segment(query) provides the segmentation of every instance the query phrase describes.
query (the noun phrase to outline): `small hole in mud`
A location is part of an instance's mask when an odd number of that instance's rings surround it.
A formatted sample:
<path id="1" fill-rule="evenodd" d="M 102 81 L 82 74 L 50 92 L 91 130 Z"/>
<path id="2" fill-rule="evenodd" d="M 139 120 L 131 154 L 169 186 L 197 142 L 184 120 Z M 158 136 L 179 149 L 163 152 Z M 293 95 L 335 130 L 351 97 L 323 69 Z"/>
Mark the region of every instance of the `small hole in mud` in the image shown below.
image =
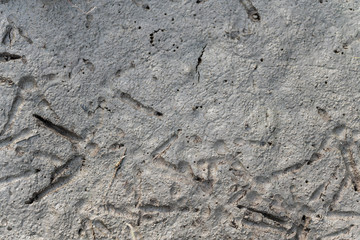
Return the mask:
<path id="1" fill-rule="evenodd" d="M 327 84 L 329 82 L 325 81 L 324 83 Z"/>
<path id="2" fill-rule="evenodd" d="M 257 13 L 256 13 L 252 15 L 252 18 L 256 20 L 259 20 L 260 18 L 259 14 Z"/>
<path id="3" fill-rule="evenodd" d="M 262 58 L 261 57 L 260 62 L 263 62 L 265 60 Z"/>
<path id="4" fill-rule="evenodd" d="M 201 181 L 201 178 L 199 176 L 195 176 L 194 179 L 196 181 Z"/>
<path id="5" fill-rule="evenodd" d="M 155 115 L 158 116 L 163 116 L 163 114 L 162 113 L 157 111 L 156 113 L 155 111 Z"/>

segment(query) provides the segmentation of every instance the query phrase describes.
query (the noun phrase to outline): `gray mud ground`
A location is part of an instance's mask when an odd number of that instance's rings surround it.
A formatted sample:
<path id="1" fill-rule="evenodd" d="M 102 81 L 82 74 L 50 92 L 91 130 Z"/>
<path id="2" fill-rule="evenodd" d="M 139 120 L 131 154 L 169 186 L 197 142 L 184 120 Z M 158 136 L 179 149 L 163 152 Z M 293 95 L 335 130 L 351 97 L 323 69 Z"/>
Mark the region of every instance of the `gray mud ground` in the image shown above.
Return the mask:
<path id="1" fill-rule="evenodd" d="M 71 0 L 0 0 L 0 240 L 98 239 L 226 239 L 263 240 L 360 239 L 360 86 L 359 81 L 360 59 L 360 2 L 355 0 L 268 0 Z"/>

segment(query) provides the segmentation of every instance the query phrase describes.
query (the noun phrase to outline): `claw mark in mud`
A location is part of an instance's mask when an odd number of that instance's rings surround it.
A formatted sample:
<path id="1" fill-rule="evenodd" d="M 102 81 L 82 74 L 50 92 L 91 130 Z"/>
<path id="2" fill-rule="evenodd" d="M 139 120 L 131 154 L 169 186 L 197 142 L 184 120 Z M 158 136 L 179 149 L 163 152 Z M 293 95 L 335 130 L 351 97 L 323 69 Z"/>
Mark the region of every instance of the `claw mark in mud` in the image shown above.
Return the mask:
<path id="1" fill-rule="evenodd" d="M 145 204 L 147 205 L 143 205 L 139 206 L 140 209 L 146 212 L 160 212 L 164 213 L 167 212 L 171 212 L 172 210 L 171 206 L 166 205 L 162 205 L 158 206 L 150 204 Z"/>
<path id="2" fill-rule="evenodd" d="M 353 183 L 355 191 L 360 191 L 360 174 L 356 166 L 353 156 L 350 143 L 343 141 L 340 142 L 339 148 L 341 152 L 342 158 L 345 165 L 346 173 L 346 177 L 350 177 L 352 183 Z"/>
<path id="3" fill-rule="evenodd" d="M 240 0 L 241 3 L 244 7 L 247 13 L 249 18 L 253 21 L 260 21 L 260 16 L 258 10 L 255 8 L 250 0 Z"/>
<path id="4" fill-rule="evenodd" d="M 132 219 L 138 217 L 138 212 L 134 212 L 129 209 L 125 207 L 116 207 L 115 205 L 108 203 L 99 206 L 99 210 L 109 216 L 120 217 L 124 217 L 128 219 Z"/>
<path id="5" fill-rule="evenodd" d="M 44 157 L 49 159 L 54 163 L 58 164 L 60 163 L 64 163 L 65 161 L 55 154 L 47 152 L 41 151 L 42 150 L 37 150 L 33 152 L 33 156 L 36 157 Z"/>
<path id="6" fill-rule="evenodd" d="M 152 107 L 146 106 L 140 102 L 132 98 L 130 94 L 124 92 L 118 91 L 117 90 L 116 96 L 118 97 L 124 102 L 132 107 L 136 110 L 138 110 L 142 111 L 151 116 L 152 116 L 160 117 L 164 115 L 160 112 L 153 109 Z"/>
<path id="7" fill-rule="evenodd" d="M 284 218 L 268 213 L 264 211 L 259 210 L 249 207 L 248 207 L 241 205 L 237 205 L 238 208 L 241 209 L 243 208 L 249 211 L 262 214 L 264 217 L 278 223 L 283 224 L 287 222 L 288 221 Z"/>
<path id="8" fill-rule="evenodd" d="M 2 44 L 7 45 L 7 44 L 12 45 L 12 44 L 15 39 L 14 29 L 11 25 L 7 25 L 2 39 Z"/>
<path id="9" fill-rule="evenodd" d="M 11 128 L 14 119 L 16 114 L 17 114 L 23 103 L 23 98 L 20 96 L 16 96 L 13 101 L 11 107 L 11 108 L 8 114 L 8 118 L 7 121 L 4 126 L 0 133 L 0 136 L 4 134 L 7 130 Z"/>
<path id="10" fill-rule="evenodd" d="M 245 213 L 243 220 L 242 218 L 242 223 L 247 225 L 265 230 L 267 228 L 273 229 L 278 231 L 285 232 L 288 234 L 293 233 L 294 235 L 293 239 L 307 239 L 307 235 L 309 231 L 308 225 L 310 224 L 311 218 L 307 217 L 304 214 L 300 222 L 301 223 L 294 222 L 291 218 L 285 217 L 281 217 L 271 214 L 267 212 L 255 209 L 250 207 L 246 207 L 241 205 L 236 206 L 240 209 L 244 208 L 249 212 Z M 264 217 L 261 221 L 255 216 L 250 215 L 249 213 L 255 213 L 260 214 Z"/>
<path id="11" fill-rule="evenodd" d="M 263 228 L 264 230 L 267 229 L 272 229 L 284 232 L 286 231 L 286 228 L 280 226 L 276 226 L 263 222 L 258 222 L 248 219 L 244 219 L 246 218 L 242 219 L 242 223 L 248 225 L 252 227 Z"/>
<path id="12" fill-rule="evenodd" d="M 339 167 L 339 165 L 335 168 L 334 172 L 331 175 L 327 182 L 325 182 L 320 185 L 314 190 L 309 199 L 311 201 L 317 200 L 318 199 L 322 196 L 325 195 L 324 190 L 325 192 L 331 182 L 331 179 L 337 179 L 336 174 Z M 331 203 L 327 203 L 329 207 L 331 204 Z"/>
<path id="13" fill-rule="evenodd" d="M 348 227 L 340 229 L 325 235 L 323 237 L 316 239 L 318 240 L 329 238 L 334 239 L 334 237 L 338 237 L 339 235 L 348 234 L 351 229 L 354 225 L 352 224 L 348 226 Z"/>
<path id="14" fill-rule="evenodd" d="M 181 129 L 178 129 L 177 132 L 173 133 L 167 140 L 162 143 L 153 151 L 151 155 L 153 157 L 153 161 L 154 160 L 162 156 L 173 144 L 178 138 L 179 134 L 181 131 Z"/>
<path id="15" fill-rule="evenodd" d="M 331 202 L 325 204 L 325 208 L 327 208 L 330 210 L 328 211 L 333 211 L 333 209 L 335 204 L 340 198 L 342 190 L 347 186 L 349 179 L 349 177 L 347 173 L 344 178 L 341 181 L 338 188 L 337 189 L 333 195 L 332 198 Z"/>
<path id="16" fill-rule="evenodd" d="M 116 176 L 118 171 L 121 167 L 122 163 L 126 156 L 126 151 L 127 149 L 125 148 L 123 155 L 120 159 L 119 161 L 115 166 L 114 179 Z"/>
<path id="17" fill-rule="evenodd" d="M 36 114 L 33 114 L 33 118 L 34 117 L 40 121 L 48 128 L 65 137 L 71 140 L 77 141 L 77 142 L 82 140 L 82 138 L 75 133 L 70 131 L 67 129 L 59 125 L 57 125 L 46 119 Z"/>
<path id="18" fill-rule="evenodd" d="M 9 43 L 11 46 L 15 39 L 15 31 L 17 30 L 20 36 L 24 38 L 29 44 L 31 44 L 33 43 L 32 39 L 28 36 L 27 32 L 21 27 L 17 26 L 15 22 L 17 21 L 15 17 L 12 15 L 11 15 L 7 17 L 7 18 L 9 25 L 7 25 L 4 36 L 3 35 L 2 43 L 5 44 Z"/>
<path id="19" fill-rule="evenodd" d="M 40 171 L 39 169 L 29 169 L 22 172 L 15 174 L 2 177 L 0 177 L 0 184 L 4 183 L 8 183 L 24 178 L 28 177 Z"/>
<path id="20" fill-rule="evenodd" d="M 300 162 L 285 168 L 286 169 L 279 170 L 272 173 L 271 176 L 277 176 L 282 174 L 286 174 L 292 172 L 294 172 L 302 168 L 305 164 L 305 162 Z"/>
<path id="21" fill-rule="evenodd" d="M 236 201 L 237 202 L 242 199 L 246 195 L 248 190 L 246 188 L 245 190 L 243 189 L 239 191 L 238 191 L 235 193 L 229 198 L 227 203 L 231 204 L 232 203 Z"/>
<path id="22" fill-rule="evenodd" d="M 14 60 L 22 59 L 22 56 L 14 54 L 11 54 L 7 52 L 1 52 L 0 55 L 0 62 L 6 62 Z"/>
<path id="23" fill-rule="evenodd" d="M 195 69 L 195 70 L 197 74 L 198 83 L 200 80 L 200 73 L 198 69 L 202 61 L 202 57 L 204 53 L 205 49 L 207 46 L 206 44 L 203 48 L 201 53 L 199 57 L 198 58 L 197 63 Z"/>
<path id="24" fill-rule="evenodd" d="M 20 36 L 21 36 L 30 44 L 34 43 L 33 42 L 31 38 L 30 38 L 26 32 L 26 31 L 21 28 L 18 28 L 18 29 Z"/>
<path id="25" fill-rule="evenodd" d="M 197 0 L 196 3 L 198 4 L 206 2 L 208 0 Z"/>
<path id="26" fill-rule="evenodd" d="M 118 172 L 122 165 L 122 163 L 126 156 L 126 152 L 127 150 L 125 147 L 124 150 L 123 154 L 118 162 L 115 166 L 114 168 L 115 170 L 111 181 L 109 185 L 106 193 L 104 197 L 104 202 L 110 189 L 115 179 Z"/>
<path id="27" fill-rule="evenodd" d="M 0 139 L 0 148 L 8 145 L 11 144 L 17 139 L 21 137 L 25 137 L 30 133 L 30 129 L 24 128 L 26 129 L 23 129 L 19 132 L 11 136 L 5 137 L 7 138 Z M 35 136 L 33 135 L 31 136 L 29 137 L 31 138 L 33 136 Z"/>
<path id="28" fill-rule="evenodd" d="M 318 199 L 321 194 L 322 191 L 325 186 L 325 183 L 323 183 L 317 187 L 313 192 L 310 197 L 309 200 L 312 201 L 316 199 Z"/>
<path id="29" fill-rule="evenodd" d="M 285 168 L 285 169 L 275 171 L 270 175 L 273 177 L 275 177 L 282 174 L 286 174 L 291 172 L 295 172 L 300 169 L 305 165 L 309 165 L 318 160 L 322 157 L 321 156 L 319 153 L 313 153 L 309 160 L 306 160 L 302 162 L 296 163 L 295 164 Z"/>
<path id="30" fill-rule="evenodd" d="M 360 191 L 360 175 L 359 171 L 356 166 L 355 160 L 354 159 L 353 154 L 349 146 L 348 150 L 349 160 L 350 170 L 352 177 L 352 183 L 353 181 L 355 191 Z"/>
<path id="31" fill-rule="evenodd" d="M 42 189 L 32 194 L 32 197 L 28 199 L 25 203 L 26 204 L 32 204 L 32 203 L 41 199 L 50 193 L 56 191 L 65 185 L 65 184 L 69 183 L 74 176 L 75 172 L 76 172 L 80 169 L 85 158 L 82 156 L 73 156 L 64 164 L 60 166 L 55 168 L 51 174 L 50 179 L 50 184 L 45 187 Z"/>
<path id="32" fill-rule="evenodd" d="M 309 159 L 306 159 L 300 162 L 294 164 L 290 166 L 280 170 L 277 170 L 271 173 L 271 177 L 276 177 L 283 174 L 293 173 L 299 170 L 306 165 L 310 165 L 318 161 L 322 158 L 322 154 L 320 153 L 325 147 L 328 143 L 329 139 L 331 138 L 330 134 L 326 134 L 326 135 L 322 140 L 319 146 L 316 151 L 313 152 Z M 336 128 L 336 127 L 331 131 L 334 132 Z"/>

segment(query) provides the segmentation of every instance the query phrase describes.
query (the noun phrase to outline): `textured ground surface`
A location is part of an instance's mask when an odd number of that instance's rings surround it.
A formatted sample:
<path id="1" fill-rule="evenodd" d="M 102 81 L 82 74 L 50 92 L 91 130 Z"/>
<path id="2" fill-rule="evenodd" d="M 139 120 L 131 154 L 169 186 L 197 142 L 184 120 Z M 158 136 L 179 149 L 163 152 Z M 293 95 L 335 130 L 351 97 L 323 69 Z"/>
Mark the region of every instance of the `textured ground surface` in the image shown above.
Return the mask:
<path id="1" fill-rule="evenodd" d="M 121 0 L 72 0 L 73 5 L 68 0 L 0 0 L 0 239 L 212 239 L 360 239 L 360 86 L 359 81 L 360 59 L 360 2 L 353 0 L 292 0 Z"/>

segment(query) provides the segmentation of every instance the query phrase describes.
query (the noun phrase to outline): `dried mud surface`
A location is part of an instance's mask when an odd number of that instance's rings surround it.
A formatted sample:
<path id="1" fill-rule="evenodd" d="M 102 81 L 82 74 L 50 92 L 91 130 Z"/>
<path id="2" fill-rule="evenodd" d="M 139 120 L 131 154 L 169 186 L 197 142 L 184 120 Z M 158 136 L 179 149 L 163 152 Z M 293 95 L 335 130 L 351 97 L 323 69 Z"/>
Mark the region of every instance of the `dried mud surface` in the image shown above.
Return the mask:
<path id="1" fill-rule="evenodd" d="M 360 104 L 359 68 L 360 64 L 360 5 L 359 1 L 211 0 L 46 0 L 20 1 L 0 0 L 0 240 L 21 239 L 132 239 L 299 239 L 360 239 Z"/>

